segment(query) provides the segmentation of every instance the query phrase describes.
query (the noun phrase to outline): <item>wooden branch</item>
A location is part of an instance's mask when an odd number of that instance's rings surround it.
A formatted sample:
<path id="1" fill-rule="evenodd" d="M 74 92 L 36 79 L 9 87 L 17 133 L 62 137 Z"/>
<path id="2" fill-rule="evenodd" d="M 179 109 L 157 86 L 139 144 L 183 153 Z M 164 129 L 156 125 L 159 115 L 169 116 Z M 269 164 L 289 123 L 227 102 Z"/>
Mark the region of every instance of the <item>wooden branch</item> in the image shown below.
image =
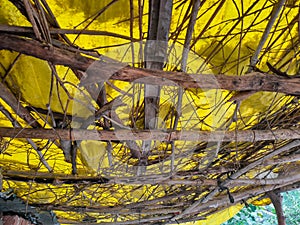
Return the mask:
<path id="1" fill-rule="evenodd" d="M 80 54 L 67 50 L 51 46 L 51 45 L 37 41 L 31 39 L 23 38 L 13 35 L 7 35 L 0 32 L 0 38 L 3 39 L 0 44 L 0 49 L 5 49 L 15 51 L 51 62 L 56 65 L 63 65 L 68 66 L 74 69 L 85 70 L 95 61 L 90 58 L 82 56 Z"/>
<path id="2" fill-rule="evenodd" d="M 48 170 L 50 172 L 54 171 L 53 170 L 44 157 L 43 153 L 39 150 L 37 146 L 33 140 L 29 138 L 26 138 L 27 141 L 33 148 L 37 153 L 39 156 L 40 160 L 43 164 Z M 22 128 L 22 125 L 13 117 L 9 111 L 5 109 L 5 108 L 1 103 L 0 106 L 0 112 L 2 112 L 6 117 L 11 122 L 14 127 Z"/>
<path id="3" fill-rule="evenodd" d="M 19 171 L 7 170 L 3 170 L 2 172 L 3 178 L 9 180 L 27 182 L 31 181 L 36 183 L 51 184 L 55 185 L 68 184 L 89 183 L 93 184 L 94 183 L 100 184 L 107 183 L 108 179 L 105 178 L 100 176 L 81 176 L 66 174 L 49 173 L 37 172 Z"/>
<path id="4" fill-rule="evenodd" d="M 49 28 L 50 30 L 50 34 L 71 34 L 90 35 L 109 36 L 126 40 L 135 41 L 139 41 L 139 39 L 136 39 L 128 36 L 106 31 L 90 30 L 67 29 L 55 28 Z M 33 33 L 33 29 L 32 27 L 18 26 L 14 26 L 2 24 L 0 24 L 0 32 L 2 32 L 14 34 L 18 33 L 21 34 L 31 34 Z"/>
<path id="5" fill-rule="evenodd" d="M 243 168 L 232 174 L 229 178 L 224 181 L 220 183 L 220 186 L 225 187 L 227 187 L 232 184 L 233 181 L 242 175 L 246 173 L 257 166 L 263 163 L 264 161 L 273 157 L 300 145 L 300 140 L 294 140 L 294 141 L 274 151 L 255 161 Z M 172 220 L 174 221 L 177 219 L 183 218 L 185 216 L 193 212 L 201 212 L 203 206 L 207 204 L 211 206 L 211 201 L 210 201 L 218 192 L 219 194 L 219 187 L 211 191 L 210 193 L 196 201 L 182 212 L 182 213 L 173 217 Z M 293 183 L 297 182 L 293 180 L 291 183 L 286 183 L 274 185 L 270 185 L 270 189 L 266 188 L 268 187 L 263 187 L 263 189 L 258 193 L 253 192 L 253 189 L 250 194 L 253 196 L 273 190 L 276 188 L 279 188 L 292 183 Z M 241 199 L 245 199 L 247 197 L 245 197 Z"/>
<path id="6" fill-rule="evenodd" d="M 3 170 L 2 173 L 3 178 L 7 180 L 20 181 L 40 183 L 57 185 L 66 184 L 117 184 L 140 185 L 178 185 L 201 186 L 213 186 L 217 187 L 218 183 L 216 179 L 207 179 L 203 177 L 190 179 L 186 176 L 181 176 L 177 174 L 171 177 L 169 173 L 164 173 L 152 175 L 134 176 L 115 177 L 113 176 L 109 177 L 95 176 L 82 176 L 65 174 L 51 173 L 37 172 L 25 171 Z M 278 185 L 292 183 L 300 180 L 300 174 L 296 173 L 294 175 L 288 176 L 271 179 L 239 179 L 233 180 L 229 187 L 245 186 L 249 185 L 259 187 L 257 186 Z M 191 174 L 190 177 L 194 177 Z"/>
<path id="7" fill-rule="evenodd" d="M 25 121 L 31 126 L 37 128 L 37 127 L 41 127 L 39 123 L 32 117 L 30 113 L 26 108 L 22 106 L 20 102 L 8 88 L 1 82 L 0 83 L 0 96 L 14 111 L 17 115 Z"/>
<path id="8" fill-rule="evenodd" d="M 144 224 L 155 224 L 154 222 L 158 223 L 159 225 L 162 221 L 166 220 L 167 221 L 173 216 L 171 215 L 167 215 L 155 216 L 151 215 L 151 216 L 141 218 L 141 219 L 134 220 L 130 220 L 115 222 L 101 222 L 101 225 L 123 225 Z M 88 225 L 99 225 L 99 223 L 88 223 Z M 67 219 L 66 224 L 73 224 L 69 222 Z M 74 224 L 78 224 L 76 221 Z"/>
<path id="9" fill-rule="evenodd" d="M 167 202 L 172 199 L 179 198 L 183 194 L 185 197 L 189 194 L 193 193 L 193 191 L 184 191 L 181 193 L 168 196 L 164 196 L 157 199 L 148 200 L 131 204 L 124 206 L 107 207 L 103 206 L 75 206 L 55 205 L 47 203 L 35 205 L 38 207 L 55 210 L 68 211 L 76 211 L 85 210 L 85 212 L 95 212 L 103 214 L 108 214 L 106 213 L 115 214 L 121 213 L 119 214 L 137 213 L 136 209 L 152 209 L 151 206 L 154 208 L 162 208 L 164 213 L 168 213 L 168 208 L 164 208 L 165 205 L 160 205 L 161 202 Z M 236 202 L 253 198 L 262 194 L 266 192 L 274 190 L 275 188 L 279 188 L 300 181 L 298 180 L 291 180 L 287 183 L 282 183 L 274 185 L 265 185 L 257 187 L 250 187 L 246 189 L 242 189 L 232 194 L 232 195 Z M 200 212 L 206 212 L 214 208 L 227 207 L 233 204 L 229 202 L 227 194 L 222 194 L 210 201 L 202 204 L 199 206 L 198 210 L 190 212 L 189 214 L 186 214 L 185 218 L 188 218 L 189 216 L 196 215 Z M 178 212 L 181 208 L 174 207 L 174 212 Z M 146 212 L 144 213 L 151 214 L 151 212 Z"/>
<path id="10" fill-rule="evenodd" d="M 252 71 L 253 69 L 256 65 L 257 64 L 259 55 L 261 51 L 267 40 L 272 28 L 282 9 L 286 0 L 281 0 L 277 2 L 279 3 L 274 4 L 274 5 L 270 18 L 262 36 L 258 45 L 252 57 L 251 57 L 249 70 L 247 71 Z"/>
<path id="11" fill-rule="evenodd" d="M 270 191 L 279 190 L 283 187 L 290 185 L 295 184 L 299 182 L 299 179 L 290 179 L 289 181 L 277 184 L 268 185 L 256 186 L 255 187 L 251 186 L 246 189 L 241 189 L 237 192 L 231 193 L 232 196 L 236 203 L 237 202 L 253 198 Z M 196 215 L 201 212 L 203 212 L 209 209 L 213 208 L 217 208 L 222 206 L 226 206 L 228 207 L 233 205 L 230 202 L 227 194 L 223 194 L 219 196 L 218 196 L 211 200 L 206 202 L 204 202 L 192 210 L 187 211 L 184 215 L 182 213 L 172 218 L 173 222 L 175 218 L 181 218 L 184 216 L 192 215 Z"/>
<path id="12" fill-rule="evenodd" d="M 218 89 L 224 89 L 234 91 L 262 91 L 279 92 L 292 95 L 300 95 L 300 78 L 295 78 L 287 79 L 274 75 L 264 74 L 257 72 L 242 76 L 211 75 L 195 74 L 188 74 L 181 72 L 170 72 L 155 70 L 133 68 L 131 67 L 125 67 L 112 75 L 110 79 L 132 82 L 139 79 L 139 82 L 144 83 L 160 85 L 178 85 L 187 88 Z M 88 69 L 95 60 L 81 55 L 72 51 L 51 46 L 42 43 L 34 40 L 22 38 L 14 35 L 9 35 L 0 33 L 1 42 L 0 43 L 0 49 L 5 49 L 18 52 L 52 62 L 53 64 L 69 66 L 74 69 L 85 71 Z M 103 71 L 103 62 L 101 65 L 94 64 L 92 69 L 98 74 Z M 89 78 L 91 82 L 99 80 L 98 76 L 93 78 Z"/>
<path id="13" fill-rule="evenodd" d="M 282 198 L 281 194 L 274 191 L 272 191 L 268 193 L 267 196 L 270 197 L 271 200 L 276 212 L 277 217 L 278 225 L 286 225 L 285 218 L 282 206 Z"/>
<path id="14" fill-rule="evenodd" d="M 292 183 L 298 180 L 299 182 L 300 178 L 300 174 L 298 173 L 296 173 L 288 176 L 284 176 L 276 178 L 261 179 L 257 178 L 253 179 L 236 179 L 231 182 L 232 184 L 232 186 L 241 186 L 252 185 L 256 186 L 267 185 L 278 185 L 283 184 Z"/>
<path id="15" fill-rule="evenodd" d="M 268 140 L 291 140 L 300 138 L 300 129 L 291 129 L 269 130 L 241 130 L 237 132 L 233 131 L 192 131 L 166 131 L 154 130 L 150 131 L 144 130 L 138 130 L 122 129 L 113 131 L 99 130 L 71 129 L 72 130 L 64 129 L 49 129 L 37 128 L 33 129 L 29 128 L 14 128 L 0 127 L 0 137 L 21 138 L 53 139 L 74 140 L 110 140 L 114 141 L 119 140 L 151 140 L 166 141 L 166 142 L 179 140 L 190 141 L 207 141 L 207 142 L 219 140 L 224 142 L 239 141 L 237 142 L 245 141 L 252 142 Z"/>
<path id="16" fill-rule="evenodd" d="M 286 156 L 283 156 L 277 159 L 272 159 L 264 161 L 263 164 L 265 166 L 271 165 L 282 164 L 288 163 L 295 162 L 300 160 L 300 154 L 295 153 L 295 154 L 290 155 Z"/>

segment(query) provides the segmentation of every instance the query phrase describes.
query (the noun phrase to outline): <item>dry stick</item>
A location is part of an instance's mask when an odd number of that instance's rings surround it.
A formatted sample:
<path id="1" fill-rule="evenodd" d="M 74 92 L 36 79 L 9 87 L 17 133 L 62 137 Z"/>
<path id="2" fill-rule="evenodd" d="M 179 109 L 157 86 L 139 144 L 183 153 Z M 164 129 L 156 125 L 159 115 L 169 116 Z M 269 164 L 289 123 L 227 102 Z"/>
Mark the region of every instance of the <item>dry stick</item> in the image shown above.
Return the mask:
<path id="1" fill-rule="evenodd" d="M 209 63 L 212 58 L 224 47 L 222 46 L 227 37 L 231 35 L 234 30 L 240 22 L 241 21 L 246 17 L 254 7 L 259 1 L 260 0 L 257 0 L 253 2 L 242 16 L 238 18 L 236 22 L 234 24 L 227 32 L 222 39 L 218 41 L 216 45 L 213 49 L 208 55 L 207 57 L 199 68 L 200 69 L 207 63 Z M 219 5 L 224 4 L 225 0 L 224 2 L 220 3 L 221 4 Z"/>
<path id="2" fill-rule="evenodd" d="M 196 44 L 205 32 L 209 27 L 214 19 L 217 18 L 217 15 L 223 6 L 226 1 L 227 0 L 224 0 L 220 1 L 220 2 L 218 6 L 214 12 L 211 16 L 207 21 L 207 22 L 200 33 L 198 35 L 194 40 L 191 46 L 191 48 Z"/>
<path id="3" fill-rule="evenodd" d="M 170 199 L 178 198 L 182 193 L 181 194 L 172 196 L 163 197 L 159 199 L 156 199 L 144 202 L 136 203 L 124 206 L 114 207 L 115 208 L 98 206 L 92 207 L 82 207 L 87 212 L 110 213 L 114 213 L 118 214 L 119 211 L 122 214 L 135 213 L 139 206 L 143 206 L 143 208 L 151 208 L 150 204 L 154 204 L 162 201 L 166 202 Z M 270 191 L 276 188 L 280 188 L 288 184 L 288 185 L 299 181 L 299 177 L 295 180 L 290 179 L 287 183 L 282 183 L 274 185 L 265 185 L 255 188 L 251 187 L 245 190 L 243 189 L 241 192 L 233 193 L 232 194 L 237 201 L 239 201 L 263 194 L 267 191 Z M 200 208 L 202 212 L 211 210 L 213 208 L 218 208 L 229 205 L 228 200 L 228 195 L 221 195 L 214 200 L 201 205 Z M 77 211 L 81 209 L 81 207 L 61 206 L 57 205 L 53 207 L 47 204 L 41 205 L 40 203 L 39 207 L 45 207 L 49 209 L 62 210 L 64 211 L 69 210 Z M 168 213 L 168 208 L 161 208 L 164 209 L 164 213 Z M 151 212 L 147 212 L 147 214 L 151 214 Z M 189 194 L 184 192 L 183 192 L 183 194 Z M 155 208 L 155 205 L 152 206 Z"/>
<path id="4" fill-rule="evenodd" d="M 131 40 L 134 36 L 133 30 L 134 28 L 134 7 L 133 0 L 131 0 L 129 1 L 130 5 L 130 31 L 129 29 L 130 35 Z M 130 43 L 131 53 L 131 57 L 132 57 L 131 61 L 132 65 L 135 65 L 135 55 L 134 46 L 133 42 Z"/>
<path id="5" fill-rule="evenodd" d="M 128 225 L 145 224 L 152 224 L 154 222 L 159 222 L 161 221 L 170 219 L 171 215 L 155 216 L 154 217 L 153 215 L 148 218 L 144 218 L 135 220 L 131 220 L 120 222 L 101 222 L 101 225 Z M 88 225 L 99 225 L 99 223 L 88 223 Z M 69 224 L 73 224 L 68 222 L 67 222 Z"/>
<path id="6" fill-rule="evenodd" d="M 60 28 L 60 26 L 57 21 L 57 20 L 49 6 L 46 0 L 41 0 L 43 6 L 42 10 L 43 10 L 47 18 L 48 23 L 52 26 L 56 28 Z M 72 44 L 71 42 L 65 34 L 61 34 L 63 35 L 60 35 L 65 42 L 69 45 L 72 46 Z M 51 32 L 50 33 L 51 35 Z"/>
<path id="7" fill-rule="evenodd" d="M 38 40 L 42 40 L 42 37 L 36 22 L 34 15 L 35 11 L 33 10 L 33 6 L 31 4 L 29 0 L 23 0 L 24 4 L 29 20 L 32 25 L 33 29 L 35 35 Z"/>
<path id="8" fill-rule="evenodd" d="M 278 225 L 286 225 L 285 218 L 282 206 L 282 197 L 280 193 L 273 191 L 269 191 L 271 192 L 267 193 L 267 196 L 270 197 L 271 200 L 276 212 L 277 217 Z"/>
<path id="9" fill-rule="evenodd" d="M 283 7 L 286 0 L 280 0 L 274 7 L 272 12 L 271 17 L 264 32 L 256 50 L 251 58 L 250 62 L 250 66 L 247 73 L 248 73 L 252 72 L 254 67 L 257 63 L 258 61 L 258 57 L 265 43 L 266 42 L 270 32 L 282 8 Z"/>
<path id="10" fill-rule="evenodd" d="M 142 209 L 149 208 L 155 209 L 156 208 L 164 209 L 166 211 L 163 213 L 168 213 L 167 210 L 169 209 L 173 210 L 177 213 L 180 211 L 178 205 L 174 205 L 174 209 L 169 206 L 168 205 L 169 201 L 176 200 L 181 197 L 186 197 L 186 195 L 191 194 L 192 194 L 191 191 L 181 191 L 181 192 L 167 196 L 162 197 L 158 197 L 152 200 L 145 200 L 141 202 L 131 203 L 124 205 L 119 205 L 114 207 L 108 206 L 101 206 L 97 205 L 91 206 L 82 206 L 62 205 L 58 204 L 54 205 L 50 203 L 41 203 L 33 205 L 36 206 L 40 208 L 49 210 L 72 211 L 76 211 L 95 212 L 103 214 L 119 214 L 128 215 L 131 211 L 135 213 Z M 162 206 L 158 204 L 164 203 L 167 205 Z M 177 207 L 176 211 L 175 211 L 175 207 Z M 146 214 L 151 214 L 151 212 L 150 212 Z"/>
<path id="11" fill-rule="evenodd" d="M 186 28 L 185 25 L 189 17 L 189 13 L 191 9 L 192 5 L 192 2 L 190 2 L 187 7 L 184 15 L 183 16 L 181 15 L 182 11 L 181 12 L 176 25 L 176 29 L 172 32 L 170 33 L 169 40 L 172 40 L 172 48 L 168 50 L 170 52 L 173 47 L 174 46 L 177 41 L 178 43 L 179 35 L 183 32 L 180 32 Z M 181 17 L 182 17 L 183 17 L 182 20 Z M 181 20 L 180 22 L 180 18 Z M 177 65 L 176 66 L 177 68 Z"/>
<path id="12" fill-rule="evenodd" d="M 190 45 L 192 38 L 192 36 L 194 29 L 198 13 L 200 5 L 200 0 L 196 0 L 193 5 L 191 16 L 185 40 L 181 63 L 181 68 L 183 72 L 187 72 L 186 71 L 188 56 L 190 49 Z M 179 119 L 181 116 L 182 101 L 183 95 L 183 88 L 179 86 L 178 94 L 177 109 L 177 113 L 175 116 L 174 124 L 173 126 L 173 130 L 177 129 Z M 171 172 L 173 172 L 175 167 L 174 163 L 175 159 L 175 144 L 173 140 L 171 143 L 172 148 L 171 161 Z"/>
<path id="13" fill-rule="evenodd" d="M 172 85 L 171 81 L 185 88 L 219 89 L 223 89 L 235 91 L 262 91 L 279 92 L 294 95 L 300 95 L 300 79 L 298 78 L 284 79 L 278 76 L 259 73 L 257 72 L 244 76 L 209 75 L 197 74 L 189 74 L 181 72 L 169 72 L 156 70 L 142 69 L 128 67 L 124 67 L 112 76 L 111 79 L 132 82 L 140 78 L 146 78 L 142 80 L 145 83 L 163 85 Z M 56 65 L 64 65 L 76 69 L 84 71 L 88 69 L 89 67 L 95 60 L 81 55 L 68 50 L 46 45 L 34 40 L 26 39 L 14 35 L 0 34 L 1 41 L 0 44 L 0 49 L 4 49 L 11 50 L 49 61 Z M 103 72 L 103 68 L 95 66 L 94 70 L 98 71 L 99 73 Z"/>
<path id="14" fill-rule="evenodd" d="M 11 73 L 13 68 L 18 61 L 20 57 L 22 54 L 18 53 L 14 60 L 11 62 L 7 69 L 5 69 L 5 72 L 3 76 L 2 77 L 2 82 L 3 84 L 7 76 Z"/>
<path id="15" fill-rule="evenodd" d="M 285 184 L 280 184 L 278 185 L 271 185 L 255 187 L 256 188 L 251 187 L 245 190 L 240 193 L 233 193 L 231 194 L 235 201 L 236 202 L 249 199 L 254 198 L 267 192 L 283 186 L 285 186 Z M 213 208 L 216 208 L 224 206 L 227 208 L 233 204 L 228 202 L 228 194 L 226 194 L 215 198 L 215 199 L 205 203 L 201 204 L 195 211 L 189 213 L 192 214 L 196 214 L 199 212 L 201 212 L 209 210 Z"/>
<path id="16" fill-rule="evenodd" d="M 197 178 L 199 179 L 191 178 L 195 175 L 186 176 L 182 176 L 176 175 L 172 177 L 167 173 L 156 175 L 145 175 L 141 177 L 108 177 L 96 176 L 96 177 L 72 175 L 37 172 L 16 171 L 10 170 L 4 170 L 2 173 L 5 179 L 17 181 L 33 181 L 39 183 L 58 185 L 75 183 L 78 184 L 116 184 L 139 185 L 188 185 L 194 187 L 214 186 L 218 186 L 217 180 L 213 179 L 207 179 L 203 177 Z M 300 180 L 300 174 L 295 172 L 294 174 L 284 177 L 264 179 L 236 179 L 232 181 L 230 187 L 234 187 L 250 185 L 254 186 L 275 185 L 290 183 Z"/>
<path id="17" fill-rule="evenodd" d="M 97 18 L 101 15 L 109 8 L 110 8 L 110 6 L 119 1 L 117 0 L 113 0 L 110 2 L 97 12 L 96 15 L 94 15 L 86 19 L 80 23 L 75 27 L 77 27 L 82 24 L 88 20 L 92 17 L 93 17 L 91 21 L 89 22 L 88 23 L 88 24 L 84 26 L 83 30 L 86 30 Z M 75 42 L 79 37 L 80 34 L 78 34 L 72 43 L 76 43 Z"/>
<path id="18" fill-rule="evenodd" d="M 290 185 L 294 186 L 295 184 L 299 183 L 299 175 L 297 179 L 290 179 L 285 182 L 281 183 L 268 185 L 264 185 L 257 187 L 253 188 L 253 186 L 250 187 L 245 190 L 243 188 L 241 192 L 231 193 L 232 197 L 236 200 L 234 201 L 237 202 L 258 196 L 270 191 L 279 190 L 284 187 Z M 226 194 L 215 198 L 215 199 L 208 202 L 204 202 L 204 203 L 198 206 L 197 210 L 193 210 L 193 211 L 189 213 L 195 213 L 202 212 L 209 209 L 214 208 L 225 206 L 230 206 L 228 199 L 228 195 Z"/>
<path id="19" fill-rule="evenodd" d="M 154 70 L 141 69 L 125 67 L 113 75 L 111 79 L 133 82 L 137 79 L 144 77 L 143 82 L 144 83 L 166 85 L 173 85 L 171 81 L 185 88 L 217 89 L 224 89 L 234 91 L 261 91 L 280 92 L 292 95 L 300 95 L 300 78 L 284 79 L 277 76 L 264 74 L 257 72 L 241 77 L 236 76 L 216 75 L 188 74 L 181 72 L 169 72 Z"/>
<path id="20" fill-rule="evenodd" d="M 275 21 L 284 4 L 285 0 L 281 0 L 276 6 L 274 6 L 271 16 L 271 18 L 268 23 L 266 28 L 259 43 L 258 47 L 257 47 L 255 52 L 251 58 L 249 67 L 247 73 L 251 73 L 253 70 L 258 61 L 258 57 L 267 39 Z M 239 110 L 241 101 L 253 94 L 256 92 L 254 91 L 249 91 L 245 92 L 239 92 L 234 95 L 229 101 L 235 101 L 236 103 L 236 107 L 235 111 L 237 111 Z"/>
<path id="21" fill-rule="evenodd" d="M 294 154 L 287 156 L 283 156 L 277 159 L 266 160 L 263 164 L 267 166 L 268 165 L 272 165 L 283 164 L 293 162 L 299 161 L 300 159 L 300 154 Z"/>
<path id="22" fill-rule="evenodd" d="M 286 192 L 298 189 L 300 188 L 300 182 L 295 182 L 295 183 L 287 185 L 284 186 L 277 190 L 281 193 Z"/>
<path id="23" fill-rule="evenodd" d="M 46 17 L 44 8 L 41 5 L 40 0 L 34 0 L 36 8 L 35 12 L 37 21 L 39 22 L 40 27 L 40 31 L 42 35 L 44 40 L 48 43 L 52 43 L 52 40 L 51 35 L 49 29 L 48 23 Z"/>
<path id="24" fill-rule="evenodd" d="M 271 43 L 271 39 L 270 41 L 267 48 L 270 49 L 272 49 L 274 46 L 274 44 L 276 49 L 278 42 L 280 43 L 280 40 L 285 40 L 286 37 L 287 39 L 287 36 L 291 35 L 290 33 L 285 36 L 285 38 L 283 38 L 285 32 L 290 30 L 292 29 L 294 25 L 298 23 L 298 18 L 299 14 L 297 15 L 295 15 L 295 16 L 288 25 L 279 30 L 276 30 L 279 32 L 280 30 L 280 33 L 276 33 L 277 37 L 273 38 Z M 263 51 L 260 56 L 261 58 L 264 57 L 265 54 L 268 54 L 268 51 Z M 278 60 L 277 63 L 273 66 L 277 66 L 275 65 L 278 64 Z M 284 54 L 282 57 L 283 58 L 285 58 Z"/>
<path id="25" fill-rule="evenodd" d="M 243 168 L 233 174 L 227 179 L 220 184 L 220 186 L 225 187 L 226 187 L 231 184 L 233 180 L 244 174 L 255 167 L 261 164 L 267 159 L 269 159 L 281 153 L 289 150 L 300 145 L 300 140 L 296 140 L 276 150 L 254 162 Z M 187 214 L 197 211 L 199 211 L 199 206 L 200 206 L 206 203 L 212 198 L 219 192 L 219 188 L 216 188 L 204 197 L 198 200 L 180 214 L 171 219 L 175 220 L 181 218 Z"/>
<path id="26" fill-rule="evenodd" d="M 96 183 L 100 184 L 109 182 L 107 181 L 109 180 L 105 178 L 100 176 L 90 177 L 92 176 L 81 176 L 65 174 L 39 172 L 21 171 L 7 170 L 3 170 L 3 175 L 6 179 L 10 180 L 21 181 L 31 181 L 31 180 L 37 183 L 51 184 L 56 185 L 68 184 L 81 183 Z"/>
<path id="27" fill-rule="evenodd" d="M 39 150 L 37 146 L 33 140 L 29 138 L 26 138 L 27 141 L 33 148 L 37 153 L 38 154 L 41 161 L 43 165 L 47 168 L 49 172 L 52 172 L 53 170 L 46 160 L 45 159 L 43 153 Z M 20 123 L 15 119 L 13 117 L 10 112 L 5 109 L 2 105 L 1 103 L 0 106 L 0 110 L 12 123 L 14 127 L 20 128 L 22 127 Z"/>
<path id="28" fill-rule="evenodd" d="M 50 45 L 44 44 L 38 41 L 23 38 L 13 35 L 7 35 L 0 32 L 0 37 L 4 40 L 0 42 L 0 49 L 4 49 L 11 50 L 22 53 L 42 59 L 49 61 L 56 65 L 63 65 L 68 66 L 72 68 L 81 70 L 85 71 L 94 61 L 93 59 L 86 57 L 80 55 L 71 51 L 61 48 L 54 47 Z"/>
<path id="29" fill-rule="evenodd" d="M 39 128 L 41 127 L 39 123 L 32 117 L 28 110 L 21 105 L 21 104 L 12 93 L 4 84 L 0 82 L 0 96 L 16 113 L 20 118 L 24 120 L 31 126 L 35 128 Z"/>
<path id="30" fill-rule="evenodd" d="M 100 130 L 96 130 L 74 129 L 70 130 L 62 129 L 52 129 L 34 128 L 36 129 L 28 128 L 14 128 L 0 127 L 0 136 L 4 137 L 19 138 L 28 138 L 51 139 L 78 140 L 109 140 L 113 141 L 124 140 L 142 140 L 146 141 L 150 140 L 165 141 L 174 141 L 178 140 L 189 141 L 203 141 L 207 142 L 217 140 L 221 140 L 224 142 L 230 142 L 234 141 L 241 142 L 252 142 L 270 140 L 292 140 L 300 138 L 300 129 L 289 129 L 267 130 L 241 130 L 237 132 L 233 131 L 184 131 L 176 130 L 178 131 L 144 130 L 137 130 L 119 129 L 114 131 Z"/>
<path id="31" fill-rule="evenodd" d="M 262 179 L 256 178 L 258 179 L 237 179 L 232 181 L 230 186 L 235 186 L 252 185 L 256 186 L 265 185 L 278 185 L 282 184 L 291 183 L 295 182 L 296 180 L 300 180 L 300 174 L 298 173 L 294 173 L 296 174 L 289 174 L 289 176 L 283 177 L 274 178 Z"/>

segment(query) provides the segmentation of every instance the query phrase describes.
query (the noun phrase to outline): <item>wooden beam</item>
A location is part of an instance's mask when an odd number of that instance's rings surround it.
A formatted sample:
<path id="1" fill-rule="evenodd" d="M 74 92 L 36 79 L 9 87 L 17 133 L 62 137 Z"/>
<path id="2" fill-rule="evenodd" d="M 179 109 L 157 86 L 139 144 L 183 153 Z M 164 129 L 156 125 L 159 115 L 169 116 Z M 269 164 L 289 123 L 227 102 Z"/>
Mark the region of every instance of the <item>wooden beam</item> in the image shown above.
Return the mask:
<path id="1" fill-rule="evenodd" d="M 239 141 L 237 142 L 244 141 L 252 142 L 268 140 L 291 140 L 300 139 L 300 129 L 290 129 L 268 130 L 241 130 L 237 132 L 233 131 L 180 131 L 140 130 L 132 130 L 122 129 L 113 131 L 101 130 L 68 129 L 60 129 L 26 128 L 14 128 L 0 127 L 0 137 L 21 138 L 43 139 L 84 140 L 110 140 L 114 141 L 121 140 L 141 140 L 148 141 L 146 140 L 171 141 L 181 140 L 188 141 L 206 141 L 206 142 L 219 140 L 224 142 Z"/>
<path id="2" fill-rule="evenodd" d="M 117 72 L 114 72 L 110 78 L 116 80 L 132 82 L 136 81 L 142 83 L 160 85 L 177 85 L 186 88 L 217 89 L 223 89 L 233 91 L 260 91 L 279 92 L 291 95 L 300 95 L 300 78 L 297 77 L 289 79 L 274 75 L 256 72 L 248 74 L 244 76 L 211 75 L 197 74 L 189 74 L 182 72 L 170 72 L 155 70 L 134 68 L 127 66 L 125 66 Z M 98 66 L 94 59 L 82 55 L 77 52 L 51 46 L 42 43 L 34 40 L 13 35 L 9 35 L 0 33 L 0 49 L 5 49 L 14 51 L 52 62 L 52 64 L 69 66 L 69 67 L 83 71 L 89 69 L 94 70 L 95 77 L 87 77 L 84 82 L 85 84 L 96 82 L 103 81 L 103 78 L 97 76 L 97 74 L 111 71 L 103 71 L 106 69 L 110 69 L 110 66 L 104 66 L 102 61 Z"/>

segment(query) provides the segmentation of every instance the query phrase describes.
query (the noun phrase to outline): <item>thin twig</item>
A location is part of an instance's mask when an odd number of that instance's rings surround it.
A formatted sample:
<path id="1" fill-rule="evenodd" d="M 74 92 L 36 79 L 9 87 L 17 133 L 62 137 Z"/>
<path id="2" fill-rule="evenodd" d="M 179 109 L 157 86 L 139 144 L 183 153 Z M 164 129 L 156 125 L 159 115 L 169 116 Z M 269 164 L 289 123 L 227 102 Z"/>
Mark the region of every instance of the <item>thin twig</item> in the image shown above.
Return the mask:
<path id="1" fill-rule="evenodd" d="M 279 2 L 275 4 L 272 12 L 271 17 L 268 22 L 266 29 L 265 29 L 260 41 L 256 50 L 251 58 L 250 63 L 249 69 L 248 69 L 247 73 L 249 73 L 253 71 L 253 69 L 257 63 L 258 61 L 258 57 L 265 43 L 266 42 L 270 32 L 283 6 L 286 1 L 287 0 L 280 0 Z"/>
<path id="2" fill-rule="evenodd" d="M 53 170 L 44 157 L 43 153 L 40 150 L 32 139 L 28 138 L 27 137 L 27 141 L 33 148 L 37 153 L 41 162 L 47 169 L 50 173 L 53 171 Z M 6 110 L 2 104 L 0 104 L 0 110 L 11 122 L 13 126 L 17 128 L 21 128 L 22 127 L 20 123 L 14 118 L 13 117 L 10 112 Z"/>

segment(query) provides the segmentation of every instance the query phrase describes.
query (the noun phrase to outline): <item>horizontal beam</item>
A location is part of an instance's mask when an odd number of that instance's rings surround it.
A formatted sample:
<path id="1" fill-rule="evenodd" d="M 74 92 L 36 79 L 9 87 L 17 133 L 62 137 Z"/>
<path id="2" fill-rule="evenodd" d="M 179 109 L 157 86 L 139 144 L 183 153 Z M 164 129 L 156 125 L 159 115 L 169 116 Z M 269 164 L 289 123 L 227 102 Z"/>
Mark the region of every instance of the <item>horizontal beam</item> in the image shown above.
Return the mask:
<path id="1" fill-rule="evenodd" d="M 111 73 L 110 79 L 132 82 L 136 82 L 160 85 L 177 85 L 186 88 L 217 89 L 223 89 L 233 91 L 260 91 L 279 92 L 291 95 L 300 95 L 300 78 L 298 77 L 288 79 L 278 76 L 256 72 L 242 76 L 212 75 L 196 74 L 189 74 L 182 72 L 171 72 L 145 69 L 135 68 L 127 66 L 123 66 L 116 71 L 115 68 L 120 68 L 115 65 L 110 66 L 109 61 L 105 67 L 105 62 L 96 61 L 100 63 L 98 65 L 94 59 L 82 55 L 77 52 L 52 46 L 32 39 L 24 38 L 19 36 L 0 33 L 0 49 L 5 49 L 14 51 L 52 62 L 53 64 L 66 66 L 83 71 L 90 70 L 94 70 L 94 77 L 88 76 L 82 83 L 88 83 L 99 82 L 102 78 L 97 77 L 97 74 Z"/>
<path id="2" fill-rule="evenodd" d="M 172 141 L 180 140 L 187 141 L 194 141 L 198 142 L 202 141 L 209 142 L 221 141 L 225 142 L 238 141 L 246 141 L 251 142 L 269 140 L 287 140 L 300 139 L 300 129 L 290 129 L 268 130 L 251 130 L 229 131 L 176 131 L 169 131 L 153 130 L 149 131 L 145 130 L 129 130 L 125 129 L 112 131 L 101 130 L 101 131 L 94 130 L 72 129 L 71 130 L 65 129 L 56 129 L 30 128 L 12 128 L 0 127 L 0 137 L 20 138 L 43 139 L 52 139 L 75 140 L 97 140 L 101 141 L 108 140 L 115 141 L 122 140 L 144 140 Z"/>

